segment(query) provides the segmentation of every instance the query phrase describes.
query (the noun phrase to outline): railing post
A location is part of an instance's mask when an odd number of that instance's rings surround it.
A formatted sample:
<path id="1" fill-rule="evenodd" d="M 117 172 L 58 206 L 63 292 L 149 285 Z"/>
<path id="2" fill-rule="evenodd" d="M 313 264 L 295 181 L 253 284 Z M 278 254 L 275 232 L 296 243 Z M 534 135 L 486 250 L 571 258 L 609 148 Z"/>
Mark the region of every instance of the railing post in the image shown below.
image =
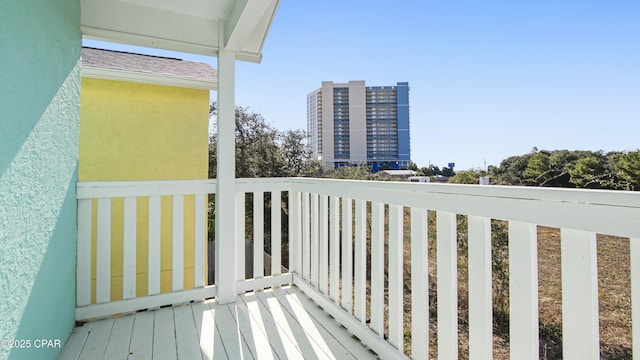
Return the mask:
<path id="1" fill-rule="evenodd" d="M 123 298 L 127 299 L 136 298 L 136 254 L 137 234 L 136 230 L 137 224 L 136 219 L 137 207 L 137 198 L 132 196 L 124 198 L 124 223 L 123 236 L 124 240 L 123 249 Z"/>
<path id="2" fill-rule="evenodd" d="M 388 290 L 389 324 L 389 342 L 402 352 L 404 343 L 403 308 L 403 215 L 403 207 L 396 205 L 389 205 L 389 225 L 388 276 Z"/>
<path id="3" fill-rule="evenodd" d="M 640 349 L 640 238 L 630 238 L 631 288 L 632 324 L 632 349 Z"/>
<path id="4" fill-rule="evenodd" d="M 288 197 L 288 201 L 289 219 L 288 223 L 289 227 L 289 239 L 288 237 L 289 247 L 288 268 L 291 273 L 295 272 L 300 274 L 301 262 L 300 242 L 301 230 L 300 196 L 300 192 L 292 190 L 289 190 Z"/>
<path id="5" fill-rule="evenodd" d="M 469 313 L 469 348 L 470 358 L 488 359 L 492 358 L 493 333 L 492 288 L 491 230 L 491 221 L 488 217 L 468 216 L 468 281 Z"/>
<path id="6" fill-rule="evenodd" d="M 318 226 L 319 221 L 318 216 L 318 194 L 312 193 L 311 196 L 311 202 L 310 207 L 311 213 L 310 224 L 311 228 L 310 241 L 310 259 L 311 265 L 310 276 L 309 280 L 312 285 L 318 288 L 319 256 L 318 245 L 319 231 Z"/>
<path id="7" fill-rule="evenodd" d="M 217 58 L 218 66 L 218 89 L 217 94 L 218 104 L 217 129 L 218 133 L 217 150 L 217 170 L 216 219 L 216 279 L 218 302 L 222 304 L 233 302 L 235 298 L 235 263 L 236 259 L 235 248 L 235 147 L 235 52 L 224 49 L 219 49 Z M 225 22 L 221 21 L 219 26 L 221 41 L 225 36 Z"/>
<path id="8" fill-rule="evenodd" d="M 100 255 L 96 257 L 96 303 L 110 302 L 111 274 L 111 198 L 100 198 L 98 201 L 97 238 L 96 253 Z"/>
<path id="9" fill-rule="evenodd" d="M 235 194 L 235 232 L 236 259 L 235 281 L 244 281 L 246 278 L 246 268 L 247 264 L 245 246 L 246 246 L 245 227 L 245 193 L 241 191 Z"/>
<path id="10" fill-rule="evenodd" d="M 632 238 L 630 240 L 630 250 L 631 294 L 632 320 L 632 349 L 640 349 L 640 238 Z"/>
<path id="11" fill-rule="evenodd" d="M 282 263 L 281 258 L 282 249 L 281 248 L 281 191 L 272 191 L 271 194 L 271 254 L 272 258 L 271 265 L 271 274 L 274 275 L 281 274 Z"/>
<path id="12" fill-rule="evenodd" d="M 148 277 L 148 295 L 160 294 L 161 284 L 160 276 L 161 270 L 161 262 L 160 258 L 161 254 L 161 196 L 150 196 L 148 204 Z"/>
<path id="13" fill-rule="evenodd" d="M 303 278 L 307 281 L 309 281 L 310 277 L 311 266 L 310 262 L 311 257 L 310 244 L 311 231 L 310 224 L 310 193 L 305 192 L 302 193 L 301 204 L 302 214 L 301 218 L 302 222 L 302 236 L 301 240 L 302 258 L 302 267 L 300 270 Z"/>
<path id="14" fill-rule="evenodd" d="M 437 333 L 438 337 L 438 357 L 441 359 L 458 359 L 458 315 L 457 310 L 458 306 L 457 295 L 457 231 L 456 214 L 442 211 L 437 212 L 437 297 L 438 301 L 437 310 L 438 329 Z"/>
<path id="15" fill-rule="evenodd" d="M 354 260 L 354 316 L 364 324 L 366 323 L 366 263 L 366 244 L 367 240 L 366 221 L 367 210 L 366 205 L 366 201 L 358 199 L 355 206 L 355 237 Z"/>
<path id="16" fill-rule="evenodd" d="M 172 254 L 172 291 L 178 291 L 183 289 L 184 271 L 184 195 L 173 195 L 173 218 L 172 225 L 173 229 L 172 240 L 173 245 Z"/>
<path id="17" fill-rule="evenodd" d="M 539 358 L 538 294 L 538 280 L 537 237 L 535 225 L 521 222 L 510 221 L 508 231 L 509 267 L 510 341 L 510 358 L 515 359 L 529 359 L 534 360 Z"/>
<path id="18" fill-rule="evenodd" d="M 561 229 L 561 253 L 562 293 L 563 356 L 568 359 L 599 359 L 599 321 L 596 237 L 595 233 L 569 229 Z"/>
<path id="19" fill-rule="evenodd" d="M 255 191 L 253 194 L 253 274 L 252 278 L 260 278 L 264 277 L 264 198 L 264 193 L 260 191 Z"/>
<path id="20" fill-rule="evenodd" d="M 352 199 L 348 198 L 342 198 L 342 255 L 341 259 L 342 265 L 342 307 L 350 314 L 352 310 L 352 299 L 353 293 L 352 288 L 353 276 L 352 272 L 353 260 L 353 235 L 352 222 L 353 218 L 352 213 Z"/>
<path id="21" fill-rule="evenodd" d="M 371 206 L 372 210 L 371 221 L 372 221 L 371 230 L 371 320 L 371 329 L 377 333 L 381 339 L 384 337 L 384 211 L 384 203 L 373 202 Z"/>
<path id="22" fill-rule="evenodd" d="M 329 293 L 330 297 L 336 304 L 340 304 L 339 267 L 340 259 L 339 261 L 340 243 L 340 237 L 339 220 L 340 216 L 339 211 L 339 198 L 335 196 L 330 196 L 330 210 L 329 214 L 330 222 L 329 251 L 329 273 L 330 291 Z"/>
<path id="23" fill-rule="evenodd" d="M 328 295 L 328 268 L 329 254 L 328 250 L 329 238 L 328 211 L 328 195 L 320 195 L 319 227 L 319 271 L 319 284 L 318 288 L 324 295 Z"/>
<path id="24" fill-rule="evenodd" d="M 91 256 L 92 210 L 92 199 L 78 199 L 78 230 L 77 253 L 77 270 L 76 274 L 77 278 L 77 306 L 83 306 L 91 304 Z"/>
<path id="25" fill-rule="evenodd" d="M 194 213 L 195 217 L 194 222 L 195 229 L 194 230 L 194 265 L 195 269 L 194 276 L 194 287 L 205 287 L 208 283 L 208 269 L 205 269 L 205 254 L 208 253 L 207 225 L 208 209 L 208 194 L 203 193 L 201 194 L 195 194 L 194 205 Z M 209 259 L 209 261 L 214 261 L 214 259 Z"/>
<path id="26" fill-rule="evenodd" d="M 427 218 L 428 214 L 426 210 L 418 208 L 411 208 L 411 290 L 412 334 L 411 338 L 412 344 L 412 355 L 414 359 L 428 359 L 429 355 L 429 321 L 428 258 L 428 229 Z"/>

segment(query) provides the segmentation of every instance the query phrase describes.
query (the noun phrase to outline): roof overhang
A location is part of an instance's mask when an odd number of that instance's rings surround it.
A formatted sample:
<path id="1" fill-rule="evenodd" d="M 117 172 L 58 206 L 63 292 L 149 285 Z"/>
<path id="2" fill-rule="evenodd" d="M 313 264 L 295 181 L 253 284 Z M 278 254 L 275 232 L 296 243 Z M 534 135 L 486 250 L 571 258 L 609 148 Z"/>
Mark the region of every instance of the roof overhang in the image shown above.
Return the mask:
<path id="1" fill-rule="evenodd" d="M 158 85 L 180 87 L 205 90 L 217 90 L 217 83 L 214 81 L 184 78 L 170 75 L 145 73 L 123 70 L 110 69 L 88 66 L 81 67 L 81 77 L 100 79 L 140 83 Z"/>
<path id="2" fill-rule="evenodd" d="M 203 55 L 216 56 L 219 49 L 233 50 L 236 54 L 236 59 L 253 62 L 260 62 L 262 48 L 280 0 L 110 0 L 81 0 L 81 31 L 86 38 Z"/>

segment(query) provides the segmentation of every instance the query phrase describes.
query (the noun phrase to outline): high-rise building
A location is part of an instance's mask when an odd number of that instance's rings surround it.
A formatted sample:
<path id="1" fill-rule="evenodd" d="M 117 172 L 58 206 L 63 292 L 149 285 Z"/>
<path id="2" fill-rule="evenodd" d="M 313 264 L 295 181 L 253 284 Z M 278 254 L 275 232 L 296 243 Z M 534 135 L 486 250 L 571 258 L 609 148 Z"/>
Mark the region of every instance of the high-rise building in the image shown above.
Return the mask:
<path id="1" fill-rule="evenodd" d="M 307 124 L 309 143 L 315 156 L 327 167 L 337 167 L 353 165 L 368 165 L 375 171 L 382 169 L 406 169 L 410 161 L 409 82 L 399 82 L 394 86 L 366 86 L 364 81 L 350 81 L 346 83 L 334 83 L 330 81 L 322 81 L 322 87 L 307 95 Z"/>

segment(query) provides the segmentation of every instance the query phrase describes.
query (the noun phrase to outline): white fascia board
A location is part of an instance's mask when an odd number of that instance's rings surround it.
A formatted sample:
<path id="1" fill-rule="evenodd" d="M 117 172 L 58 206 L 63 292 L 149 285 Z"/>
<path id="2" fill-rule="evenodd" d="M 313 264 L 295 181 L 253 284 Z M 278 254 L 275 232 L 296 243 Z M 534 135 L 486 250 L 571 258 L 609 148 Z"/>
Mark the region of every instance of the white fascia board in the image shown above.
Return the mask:
<path id="1" fill-rule="evenodd" d="M 254 53 L 244 52 L 236 52 L 236 59 L 240 61 L 250 62 L 255 63 L 260 63 L 262 60 L 262 54 L 258 53 L 258 54 Z"/>
<path id="2" fill-rule="evenodd" d="M 219 46 L 236 52 L 236 60 L 260 63 L 262 59 L 261 51 L 278 5 L 278 0 L 238 0 L 235 5 L 226 23 L 225 34 L 225 38 L 221 40 Z"/>
<path id="3" fill-rule="evenodd" d="M 122 70 L 109 69 L 87 66 L 81 68 L 81 77 L 110 80 L 132 82 L 158 85 L 179 87 L 206 90 L 217 90 L 217 83 L 213 81 L 190 79 L 169 75 L 144 73 Z"/>

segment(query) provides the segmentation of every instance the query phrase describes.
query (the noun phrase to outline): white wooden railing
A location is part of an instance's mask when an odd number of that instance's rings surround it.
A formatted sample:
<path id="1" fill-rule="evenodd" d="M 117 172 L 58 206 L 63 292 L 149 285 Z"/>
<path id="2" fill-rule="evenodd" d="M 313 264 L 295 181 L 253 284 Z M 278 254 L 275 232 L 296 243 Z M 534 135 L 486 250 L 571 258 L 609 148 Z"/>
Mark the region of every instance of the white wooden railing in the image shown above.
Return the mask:
<path id="1" fill-rule="evenodd" d="M 184 181 L 79 182 L 77 186 L 78 210 L 77 279 L 76 319 L 81 320 L 193 300 L 214 297 L 216 293 L 215 286 L 207 286 L 206 270 L 207 238 L 206 234 L 208 195 L 215 193 L 216 185 L 215 180 L 193 180 Z M 193 274 L 193 289 L 184 290 L 184 272 L 185 226 L 191 226 L 193 233 Z M 161 249 L 163 240 L 171 244 L 171 291 L 161 293 L 161 260 L 163 255 Z M 111 299 L 113 273 L 122 273 L 122 298 Z M 147 248 L 146 267 L 139 266 L 138 247 Z M 162 234 L 162 219 L 171 219 L 171 232 Z M 184 224 L 185 210 L 193 213 L 193 224 Z M 185 209 L 185 197 L 192 197 L 193 209 Z M 123 253 L 112 254 L 111 250 L 117 241 Z M 114 234 L 114 223 L 122 223 L 122 233 Z M 121 211 L 113 211 L 113 206 L 120 199 L 123 203 Z M 171 208 L 162 207 L 162 197 L 171 200 Z M 122 265 L 122 269 L 111 269 L 112 260 Z M 147 282 L 143 284 L 137 279 L 139 274 L 147 276 Z M 149 216 L 143 218 L 137 214 L 143 207 Z M 145 294 L 140 294 L 139 288 L 146 288 Z"/>
<path id="2" fill-rule="evenodd" d="M 632 295 L 633 318 L 637 318 L 640 311 L 640 193 L 625 192 L 512 187 L 287 178 L 283 179 L 236 179 L 235 269 L 215 276 L 234 274 L 236 293 L 294 283 L 350 331 L 384 358 L 404 358 L 403 257 L 403 230 L 407 219 L 410 224 L 411 280 L 411 358 L 428 359 L 429 343 L 428 243 L 435 240 L 437 249 L 438 358 L 455 359 L 458 353 L 458 336 L 456 215 L 467 215 L 469 236 L 469 348 L 471 358 L 492 359 L 491 219 L 507 220 L 509 237 L 510 315 L 510 350 L 512 359 L 538 359 L 538 283 L 536 225 L 561 228 L 562 241 L 563 354 L 567 358 L 599 358 L 598 302 L 595 233 L 631 237 Z M 206 208 L 206 195 L 215 193 L 215 180 L 137 183 L 78 183 L 78 318 L 83 319 L 195 299 L 216 296 L 215 286 L 206 286 L 206 278 L 196 276 L 194 290 L 181 290 L 178 275 L 170 293 L 158 293 L 160 196 L 172 196 L 173 227 L 172 238 L 174 254 L 180 254 L 181 198 L 195 193 L 195 240 L 196 274 L 205 274 L 204 255 Z M 123 300 L 110 301 L 110 268 L 111 198 L 124 198 L 124 260 Z M 148 201 L 149 292 L 140 297 L 135 296 L 135 248 L 131 245 L 135 232 L 136 203 Z M 245 274 L 246 215 L 251 210 L 253 274 Z M 264 209 L 270 209 L 271 224 L 266 225 L 271 237 L 270 268 L 264 269 Z M 436 211 L 437 239 L 428 239 L 427 211 Z M 281 206 L 288 211 L 288 229 L 281 230 Z M 91 233 L 96 232 L 96 265 L 92 264 Z M 640 346 L 640 331 L 634 328 L 633 344 Z M 173 255 L 172 269 L 181 267 L 179 256 Z M 247 193 L 253 194 L 253 203 L 245 206 Z M 264 204 L 264 193 L 270 194 L 271 206 Z M 95 272 L 95 291 L 91 286 L 92 267 Z M 283 249 L 290 259 L 282 264 Z M 410 209 L 410 220 L 404 217 L 405 208 Z M 91 214 L 97 208 L 97 221 Z M 287 236 L 289 246 L 282 248 Z"/>
<path id="3" fill-rule="evenodd" d="M 569 359 L 599 359 L 599 329 L 596 233 L 614 235 L 631 238 L 632 296 L 633 317 L 637 320 L 640 309 L 640 193 L 606 191 L 515 187 L 307 179 L 292 179 L 290 195 L 295 219 L 292 239 L 300 239 L 294 246 L 294 282 L 336 319 L 384 358 L 404 358 L 403 293 L 403 208 L 410 208 L 411 294 L 411 355 L 417 359 L 428 359 L 429 343 L 428 258 L 427 245 L 430 240 L 437 243 L 437 351 L 439 359 L 455 359 L 458 355 L 457 256 L 456 215 L 468 215 L 469 356 L 473 359 L 491 359 L 493 355 L 491 228 L 491 219 L 507 220 L 509 241 L 510 355 L 512 359 L 538 359 L 538 268 L 536 227 L 540 225 L 561 228 L 563 356 Z M 437 239 L 427 239 L 427 210 L 436 211 Z M 640 331 L 634 327 L 632 343 L 640 348 Z M 370 272 L 370 297 L 366 290 L 366 271 Z M 371 259 L 368 270 L 365 258 L 368 247 Z M 385 210 L 389 221 L 385 232 Z M 388 246 L 388 254 L 384 253 L 385 241 Z M 388 283 L 385 288 L 385 271 Z"/>
<path id="4" fill-rule="evenodd" d="M 236 269 L 235 273 L 236 285 L 236 293 L 241 293 L 246 291 L 263 289 L 292 283 L 292 274 L 286 270 L 292 268 L 287 264 L 282 263 L 282 221 L 281 214 L 283 198 L 283 192 L 288 191 L 291 183 L 288 178 L 276 178 L 274 179 L 236 179 L 236 201 L 235 205 L 236 217 Z M 265 276 L 265 259 L 264 214 L 265 208 L 270 209 L 270 216 L 271 222 L 268 227 L 271 239 L 270 251 L 267 255 L 270 260 L 270 269 L 266 269 L 271 275 Z M 246 256 L 245 252 L 246 248 L 245 223 L 246 213 L 251 208 L 253 212 L 252 221 L 252 256 Z M 247 258 L 253 258 L 253 274 L 245 274 L 245 262 Z M 253 194 L 252 206 L 245 206 L 245 198 L 247 194 Z M 271 206 L 265 206 L 264 197 L 266 193 L 270 194 Z M 283 273 L 283 265 L 287 272 Z M 290 253 L 289 248 L 284 249 Z"/>
<path id="5" fill-rule="evenodd" d="M 208 268 L 215 259 L 206 259 L 209 241 L 213 241 L 207 233 L 208 214 L 226 210 L 214 209 L 213 195 L 216 191 L 216 180 L 182 180 L 174 181 L 79 182 L 77 186 L 78 214 L 77 281 L 76 320 L 83 320 L 184 302 L 216 297 L 216 284 L 209 285 Z M 290 188 L 290 179 L 238 179 L 236 183 L 236 265 L 235 274 L 227 269 L 216 276 L 234 276 L 236 293 L 273 287 L 292 283 L 292 275 L 287 264 L 282 265 L 282 234 L 281 223 L 282 193 Z M 190 227 L 194 235 L 192 254 L 186 254 L 194 257 L 193 288 L 184 288 L 185 249 L 190 249 L 184 236 L 186 227 Z M 264 252 L 264 194 L 270 194 L 271 224 L 267 224 L 271 239 L 269 254 Z M 247 210 L 252 212 L 253 237 L 249 240 L 245 235 L 245 219 L 248 215 Z M 112 299 L 113 280 L 122 277 L 122 296 Z M 171 273 L 171 288 L 161 292 L 161 273 Z M 139 247 L 147 249 L 146 266 L 139 266 L 137 253 Z M 253 259 L 253 274 L 245 274 L 245 259 Z M 161 260 L 167 257 L 172 258 L 169 270 L 161 270 Z M 250 240 L 253 247 L 250 256 L 245 257 L 245 245 Z M 248 193 L 253 196 L 253 204 L 245 207 L 245 197 Z M 164 220 L 171 222 L 171 230 L 162 232 Z M 113 244 L 119 244 L 122 251 L 112 255 Z M 193 198 L 193 207 L 189 209 L 185 204 L 185 199 Z M 192 214 L 193 222 L 185 225 L 186 213 Z M 138 213 L 140 205 L 149 216 L 140 217 Z M 265 258 L 271 263 L 265 277 Z M 120 269 L 112 269 L 112 262 L 123 265 Z M 122 204 L 120 210 L 113 210 L 119 200 Z M 141 273 L 148 279 L 144 284 L 139 278 Z M 139 287 L 148 289 L 140 295 Z M 169 247 L 171 254 L 164 254 Z M 142 226 L 146 231 L 138 232 Z M 163 206 L 163 201 L 171 205 Z M 119 234 L 113 233 L 117 227 Z"/>

